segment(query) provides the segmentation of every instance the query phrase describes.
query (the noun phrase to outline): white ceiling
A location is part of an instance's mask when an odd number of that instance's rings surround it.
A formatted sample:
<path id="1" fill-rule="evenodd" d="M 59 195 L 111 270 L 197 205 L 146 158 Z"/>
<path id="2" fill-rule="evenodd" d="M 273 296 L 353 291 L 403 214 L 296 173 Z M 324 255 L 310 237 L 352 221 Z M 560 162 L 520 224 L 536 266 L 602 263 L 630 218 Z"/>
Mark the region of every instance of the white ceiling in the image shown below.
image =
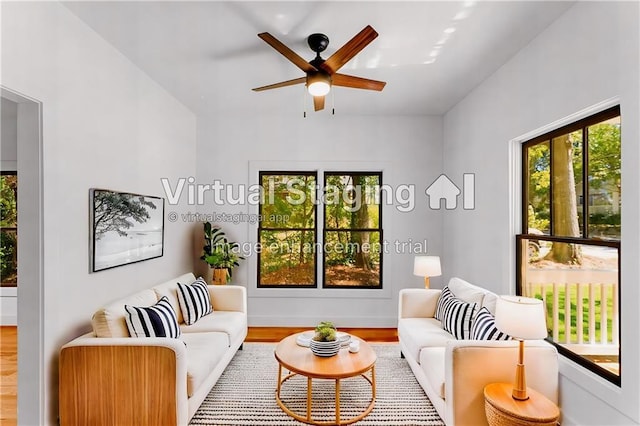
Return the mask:
<path id="1" fill-rule="evenodd" d="M 571 2 L 516 1 L 512 2 L 461 1 L 365 2 L 230 2 L 210 1 L 188 2 L 64 2 L 68 8 L 201 118 L 226 112 L 250 114 L 301 114 L 306 107 L 308 114 L 314 114 L 310 97 L 305 97 L 303 84 L 262 92 L 252 92 L 251 88 L 304 76 L 303 72 L 256 36 L 260 32 L 269 32 L 305 59 L 311 60 L 315 55 L 306 44 L 306 36 L 317 31 L 329 36 L 330 44 L 323 57 L 328 57 L 369 23 L 380 35 L 343 68 L 340 72 L 388 82 L 383 92 L 377 92 L 335 87 L 327 99 L 327 109 L 317 114 L 329 114 L 333 103 L 337 114 L 381 114 L 390 115 L 441 114 L 447 111 L 521 49 L 571 6 Z M 445 34 L 446 28 L 455 28 L 455 33 Z"/>

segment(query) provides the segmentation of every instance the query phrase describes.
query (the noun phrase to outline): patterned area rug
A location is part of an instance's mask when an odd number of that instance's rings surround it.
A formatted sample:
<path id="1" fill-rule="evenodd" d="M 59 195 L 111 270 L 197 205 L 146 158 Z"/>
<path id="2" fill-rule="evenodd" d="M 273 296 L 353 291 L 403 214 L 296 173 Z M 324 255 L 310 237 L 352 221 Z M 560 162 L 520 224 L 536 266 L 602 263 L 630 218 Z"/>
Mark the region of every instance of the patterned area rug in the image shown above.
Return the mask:
<path id="1" fill-rule="evenodd" d="M 224 426 L 229 425 L 272 426 L 304 424 L 291 418 L 280 409 L 275 400 L 278 365 L 273 353 L 276 344 L 254 343 L 244 343 L 244 350 L 238 352 L 192 419 L 190 425 L 209 425 Z M 414 377 L 406 360 L 401 358 L 398 344 L 371 344 L 378 357 L 376 364 L 376 380 L 377 394 L 375 406 L 369 415 L 354 425 L 414 426 L 431 425 L 444 425 L 431 403 Z M 363 411 L 368 406 L 371 395 L 370 385 L 363 377 L 341 380 L 341 418 L 352 417 Z M 318 421 L 334 421 L 334 382 L 330 380 L 313 380 L 312 417 Z M 283 384 L 281 395 L 282 399 L 295 413 L 304 414 L 306 405 L 306 378 L 296 376 Z"/>

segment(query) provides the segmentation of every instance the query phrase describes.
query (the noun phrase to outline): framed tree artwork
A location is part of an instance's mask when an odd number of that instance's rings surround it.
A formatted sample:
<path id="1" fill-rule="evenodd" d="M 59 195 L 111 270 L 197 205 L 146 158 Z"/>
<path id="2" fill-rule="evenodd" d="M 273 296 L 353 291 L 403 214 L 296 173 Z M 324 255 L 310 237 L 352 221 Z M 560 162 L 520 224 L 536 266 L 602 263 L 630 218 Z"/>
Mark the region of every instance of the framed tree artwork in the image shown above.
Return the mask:
<path id="1" fill-rule="evenodd" d="M 164 198 L 95 188 L 90 190 L 90 272 L 95 272 L 124 265 L 163 256 L 164 230 Z"/>

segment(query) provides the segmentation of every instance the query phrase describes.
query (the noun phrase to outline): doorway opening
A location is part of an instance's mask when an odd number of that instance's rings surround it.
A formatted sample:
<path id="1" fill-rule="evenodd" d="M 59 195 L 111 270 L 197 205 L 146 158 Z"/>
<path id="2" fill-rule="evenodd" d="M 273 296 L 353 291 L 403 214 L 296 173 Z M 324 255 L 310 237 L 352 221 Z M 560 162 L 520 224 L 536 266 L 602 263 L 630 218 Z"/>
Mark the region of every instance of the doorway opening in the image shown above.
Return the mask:
<path id="1" fill-rule="evenodd" d="M 0 87 L 1 104 L 15 112 L 12 124 L 12 134 L 2 132 L 2 143 L 13 146 L 8 139 L 15 137 L 15 153 L 5 159 L 5 152 L 12 153 L 11 148 L 3 149 L 2 169 L 12 169 L 19 178 L 16 193 L 16 220 L 15 233 L 19 238 L 19 244 L 15 244 L 16 251 L 15 258 L 17 279 L 13 291 L 13 296 L 6 295 L 15 300 L 2 300 L 3 305 L 13 302 L 14 315 L 2 320 L 3 327 L 5 321 L 14 323 L 17 328 L 17 365 L 16 379 L 17 391 L 13 393 L 17 399 L 17 393 L 26 396 L 14 402 L 16 416 L 20 417 L 20 424 L 44 424 L 45 381 L 44 377 L 43 336 L 43 295 L 44 283 L 43 266 L 44 262 L 43 241 L 43 193 L 42 140 L 42 103 L 32 98 L 5 87 Z M 0 297 L 5 298 L 4 290 Z"/>

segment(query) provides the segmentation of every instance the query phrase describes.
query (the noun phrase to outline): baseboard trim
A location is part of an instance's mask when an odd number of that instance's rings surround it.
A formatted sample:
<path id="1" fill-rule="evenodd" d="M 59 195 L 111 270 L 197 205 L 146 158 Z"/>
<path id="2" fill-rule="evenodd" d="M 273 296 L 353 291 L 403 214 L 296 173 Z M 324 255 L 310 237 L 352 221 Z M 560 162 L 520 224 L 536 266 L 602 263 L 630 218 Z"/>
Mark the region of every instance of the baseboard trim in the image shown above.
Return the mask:
<path id="1" fill-rule="evenodd" d="M 313 327 L 304 326 L 302 327 L 249 327 L 246 342 L 277 342 L 281 340 L 285 337 L 295 333 L 309 330 Z M 339 330 L 359 337 L 366 341 L 375 342 L 398 342 L 397 328 L 339 328 Z"/>
<path id="2" fill-rule="evenodd" d="M 0 326 L 17 326 L 17 315 L 2 315 L 0 318 Z"/>
<path id="3" fill-rule="evenodd" d="M 257 315 L 248 314 L 248 324 L 252 327 L 303 327 L 312 328 L 321 321 L 327 320 L 326 315 L 301 316 Z M 397 316 L 385 316 L 381 315 L 375 316 L 351 316 L 331 315 L 330 320 L 340 328 L 346 327 L 347 325 L 351 328 L 396 328 L 398 319 Z"/>

